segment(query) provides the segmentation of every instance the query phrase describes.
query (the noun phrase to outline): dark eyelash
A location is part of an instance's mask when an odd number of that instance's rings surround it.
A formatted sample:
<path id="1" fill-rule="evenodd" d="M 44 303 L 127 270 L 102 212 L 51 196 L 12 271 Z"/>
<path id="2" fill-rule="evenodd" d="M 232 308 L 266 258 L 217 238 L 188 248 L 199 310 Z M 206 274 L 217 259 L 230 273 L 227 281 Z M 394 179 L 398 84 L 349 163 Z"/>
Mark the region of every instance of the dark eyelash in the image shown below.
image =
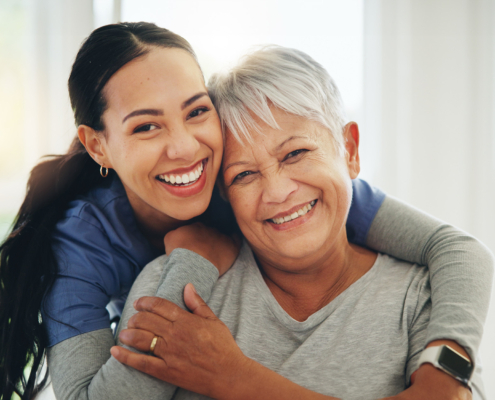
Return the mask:
<path id="1" fill-rule="evenodd" d="M 199 115 L 197 115 L 192 116 L 192 114 L 198 111 L 208 112 L 210 109 L 207 107 L 199 107 L 190 112 L 192 113 L 188 114 L 188 119 L 190 118 L 194 118 Z M 200 115 L 202 114 L 198 114 Z"/>
<path id="2" fill-rule="evenodd" d="M 236 175 L 232 182 L 232 184 L 241 179 L 252 174 L 252 172 L 250 171 L 245 171 L 241 173 L 237 175 Z"/>
<path id="3" fill-rule="evenodd" d="M 150 123 L 143 125 L 138 127 L 134 129 L 133 133 L 146 132 L 150 131 L 152 129 L 143 129 L 146 128 L 150 128 L 155 125 L 153 124 L 148 124 Z"/>
<path id="4" fill-rule="evenodd" d="M 297 156 L 305 152 L 310 151 L 306 149 L 298 149 L 289 153 L 284 157 L 283 161 L 287 161 L 286 160 Z M 291 156 L 289 155 L 294 154 Z"/>

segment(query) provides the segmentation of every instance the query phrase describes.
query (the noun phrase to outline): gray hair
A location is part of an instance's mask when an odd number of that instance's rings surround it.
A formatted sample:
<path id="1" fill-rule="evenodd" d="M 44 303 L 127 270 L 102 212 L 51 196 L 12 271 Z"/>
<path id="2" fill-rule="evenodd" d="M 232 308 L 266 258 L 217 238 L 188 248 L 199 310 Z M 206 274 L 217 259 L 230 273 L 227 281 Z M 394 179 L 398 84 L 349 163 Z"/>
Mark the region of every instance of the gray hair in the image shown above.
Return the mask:
<path id="1" fill-rule="evenodd" d="M 326 70 L 308 55 L 298 50 L 272 45 L 255 51 L 243 57 L 237 66 L 226 73 L 213 75 L 209 82 L 210 96 L 220 116 L 223 132 L 228 129 L 238 141 L 243 142 L 243 138 L 252 143 L 251 131 L 262 132 L 251 114 L 251 112 L 272 128 L 280 129 L 269 108 L 270 103 L 287 112 L 319 123 L 329 129 L 340 151 L 344 150 L 342 133 L 346 122 L 346 118 L 340 93 L 335 83 Z"/>

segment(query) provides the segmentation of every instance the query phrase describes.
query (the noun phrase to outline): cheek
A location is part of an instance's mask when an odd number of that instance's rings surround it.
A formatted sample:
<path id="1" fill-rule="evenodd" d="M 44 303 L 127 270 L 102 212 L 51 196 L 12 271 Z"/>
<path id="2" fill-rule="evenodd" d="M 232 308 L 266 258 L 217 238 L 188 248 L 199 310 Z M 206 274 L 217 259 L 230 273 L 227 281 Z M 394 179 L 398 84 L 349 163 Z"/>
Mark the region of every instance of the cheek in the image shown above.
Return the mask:
<path id="1" fill-rule="evenodd" d="M 246 187 L 238 188 L 240 187 L 231 187 L 227 192 L 227 196 L 228 198 L 239 225 L 244 225 L 248 224 L 253 221 L 254 221 L 256 212 L 256 206 L 257 202 L 255 193 L 251 190 Z"/>
<path id="2" fill-rule="evenodd" d="M 145 171 L 149 171 L 154 166 L 161 155 L 162 150 L 158 143 L 151 140 L 149 141 L 128 141 L 120 143 L 112 149 L 114 168 L 118 174 L 133 175 Z"/>
<path id="3" fill-rule="evenodd" d="M 223 140 L 220 123 L 218 118 L 211 118 L 208 123 L 198 128 L 198 130 L 196 134 L 197 140 L 203 143 L 210 148 L 215 152 L 215 156 L 221 157 L 223 153 Z M 218 150 L 219 154 L 216 154 Z"/>

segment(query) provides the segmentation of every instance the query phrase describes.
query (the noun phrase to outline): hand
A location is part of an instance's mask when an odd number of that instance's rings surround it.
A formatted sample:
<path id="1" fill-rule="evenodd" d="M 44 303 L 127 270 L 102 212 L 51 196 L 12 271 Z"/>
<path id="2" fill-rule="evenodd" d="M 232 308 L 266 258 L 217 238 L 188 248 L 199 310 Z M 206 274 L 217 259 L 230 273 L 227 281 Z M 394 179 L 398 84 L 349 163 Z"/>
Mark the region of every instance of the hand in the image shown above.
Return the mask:
<path id="1" fill-rule="evenodd" d="M 413 384 L 409 388 L 395 396 L 389 397 L 382 400 L 468 400 L 472 400 L 472 394 L 469 389 L 447 374 L 441 371 L 429 364 L 423 364 L 414 374 Z"/>
<path id="2" fill-rule="evenodd" d="M 196 292 L 192 284 L 188 284 L 184 291 L 184 299 L 187 307 L 191 310 L 193 315 L 164 299 L 152 297 L 144 297 L 135 302 L 135 307 L 139 312 L 129 320 L 128 329 L 122 331 L 119 336 L 122 342 L 144 352 L 148 352 L 154 336 L 158 337 L 154 351 L 155 357 L 149 355 L 137 354 L 120 347 L 113 347 L 111 353 L 120 362 L 174 385 L 208 396 L 218 398 L 228 398 L 230 394 L 224 394 L 233 387 L 236 380 L 242 379 L 252 360 L 248 359 L 239 348 L 226 325 L 219 320 Z"/>
<path id="3" fill-rule="evenodd" d="M 220 276 L 224 274 L 233 264 L 239 253 L 241 241 L 237 236 L 230 237 L 220 233 L 215 229 L 206 226 L 200 223 L 194 223 L 194 224 L 183 226 L 170 232 L 165 235 L 164 241 L 166 254 L 170 254 L 174 249 L 179 248 L 190 250 L 196 253 L 211 262 L 219 271 Z"/>

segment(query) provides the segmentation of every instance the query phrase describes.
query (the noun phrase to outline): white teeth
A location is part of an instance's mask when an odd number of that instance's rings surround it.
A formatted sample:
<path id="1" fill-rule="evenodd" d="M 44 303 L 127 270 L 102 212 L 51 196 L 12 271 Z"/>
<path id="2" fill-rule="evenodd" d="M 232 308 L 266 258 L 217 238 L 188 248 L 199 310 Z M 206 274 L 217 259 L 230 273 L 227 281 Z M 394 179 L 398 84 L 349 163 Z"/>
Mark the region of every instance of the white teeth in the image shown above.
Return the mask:
<path id="1" fill-rule="evenodd" d="M 202 174 L 203 170 L 203 163 L 200 163 L 196 169 L 187 174 L 179 175 L 160 175 L 157 177 L 161 180 L 171 184 L 191 184 L 195 182 L 199 179 Z"/>
<path id="2" fill-rule="evenodd" d="M 280 224 L 293 220 L 302 216 L 309 212 L 316 203 L 316 200 L 314 200 L 307 204 L 296 212 L 295 212 L 290 215 L 284 217 L 276 218 L 269 220 L 276 224 Z"/>

